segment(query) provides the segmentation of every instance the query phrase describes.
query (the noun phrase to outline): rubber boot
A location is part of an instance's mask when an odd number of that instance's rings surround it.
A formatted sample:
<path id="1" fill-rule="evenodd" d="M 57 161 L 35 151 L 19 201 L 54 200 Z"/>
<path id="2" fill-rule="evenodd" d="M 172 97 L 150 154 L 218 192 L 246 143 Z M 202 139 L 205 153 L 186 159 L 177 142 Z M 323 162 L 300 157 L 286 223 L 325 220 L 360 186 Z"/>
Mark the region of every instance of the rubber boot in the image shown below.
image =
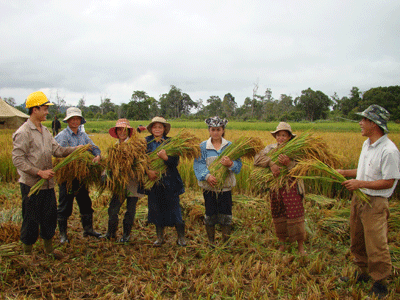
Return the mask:
<path id="1" fill-rule="evenodd" d="M 223 241 L 224 243 L 228 241 L 231 233 L 231 225 L 221 225 L 222 235 Z"/>
<path id="2" fill-rule="evenodd" d="M 164 227 L 160 226 L 156 226 L 157 239 L 153 244 L 154 246 L 159 247 L 165 242 L 164 239 Z"/>
<path id="3" fill-rule="evenodd" d="M 91 236 L 98 238 L 101 238 L 102 236 L 101 234 L 93 230 L 93 215 L 91 214 L 87 214 L 85 215 L 81 215 L 81 220 L 84 231 L 83 235 L 84 237 Z"/>
<path id="4" fill-rule="evenodd" d="M 128 224 L 124 223 L 123 226 L 123 235 L 121 239 L 118 241 L 121 243 L 125 243 L 129 242 L 130 238 L 130 235 L 133 224 Z"/>
<path id="5" fill-rule="evenodd" d="M 31 255 L 32 253 L 33 245 L 28 245 L 23 243 L 23 254 L 26 255 Z"/>
<path id="6" fill-rule="evenodd" d="M 215 225 L 207 225 L 205 226 L 206 228 L 207 236 L 211 247 L 214 247 L 215 245 Z"/>
<path id="7" fill-rule="evenodd" d="M 61 244 L 65 243 L 69 243 L 69 242 L 67 234 L 67 219 L 60 219 L 59 218 L 58 223 L 60 234 L 60 242 Z"/>
<path id="8" fill-rule="evenodd" d="M 101 236 L 101 238 L 104 238 L 108 240 L 115 239 L 116 239 L 116 235 L 118 224 L 118 222 L 108 220 L 108 229 L 106 234 Z"/>
<path id="9" fill-rule="evenodd" d="M 48 239 L 50 240 L 43 240 L 44 245 L 44 249 L 46 253 L 47 254 L 51 254 L 53 251 L 52 239 Z"/>
<path id="10" fill-rule="evenodd" d="M 64 257 L 63 253 L 57 250 L 54 250 L 53 246 L 52 239 L 48 239 L 50 240 L 43 240 L 44 244 L 44 249 L 46 254 L 53 256 L 56 259 L 60 259 Z"/>
<path id="11" fill-rule="evenodd" d="M 176 240 L 177 245 L 181 246 L 183 247 L 187 245 L 185 238 L 185 224 L 178 224 L 176 225 L 175 225 L 178 237 L 177 242 Z"/>

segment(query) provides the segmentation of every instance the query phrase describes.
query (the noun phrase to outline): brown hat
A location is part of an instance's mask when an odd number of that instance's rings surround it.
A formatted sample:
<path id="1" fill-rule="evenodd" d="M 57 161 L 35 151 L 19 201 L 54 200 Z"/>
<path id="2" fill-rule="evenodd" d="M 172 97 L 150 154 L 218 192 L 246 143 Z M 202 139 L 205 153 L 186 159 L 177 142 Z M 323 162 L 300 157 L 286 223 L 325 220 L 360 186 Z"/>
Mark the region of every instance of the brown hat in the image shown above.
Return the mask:
<path id="1" fill-rule="evenodd" d="M 129 133 L 128 135 L 130 138 L 133 132 L 133 128 L 130 125 L 129 120 L 128 120 L 124 118 L 122 119 L 117 120 L 116 125 L 116 126 L 109 129 L 109 133 L 112 137 L 117 138 L 118 138 L 116 131 L 117 128 L 125 128 L 129 129 Z"/>
<path id="2" fill-rule="evenodd" d="M 152 125 L 153 127 L 154 123 L 162 123 L 165 127 L 164 135 L 167 135 L 169 132 L 171 128 L 170 122 L 169 124 L 163 117 L 154 117 L 151 122 L 147 127 L 147 129 L 151 134 Z"/>
<path id="3" fill-rule="evenodd" d="M 289 131 L 288 132 L 292 135 L 290 136 L 294 137 L 297 135 L 293 134 L 291 127 L 288 123 L 284 122 L 280 122 L 277 127 L 275 131 L 274 131 L 270 133 L 274 136 L 275 139 L 276 137 L 276 133 L 283 130 Z"/>

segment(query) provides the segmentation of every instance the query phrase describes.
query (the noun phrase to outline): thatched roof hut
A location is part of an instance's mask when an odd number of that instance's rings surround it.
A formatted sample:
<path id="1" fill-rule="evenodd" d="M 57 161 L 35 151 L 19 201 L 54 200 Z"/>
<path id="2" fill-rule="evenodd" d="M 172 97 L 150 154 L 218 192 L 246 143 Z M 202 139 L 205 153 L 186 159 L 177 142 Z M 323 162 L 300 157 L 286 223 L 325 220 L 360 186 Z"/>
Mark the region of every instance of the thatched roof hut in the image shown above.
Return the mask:
<path id="1" fill-rule="evenodd" d="M 26 114 L 11 106 L 3 100 L 0 97 L 0 129 L 16 129 L 20 127 L 29 117 L 30 116 Z"/>

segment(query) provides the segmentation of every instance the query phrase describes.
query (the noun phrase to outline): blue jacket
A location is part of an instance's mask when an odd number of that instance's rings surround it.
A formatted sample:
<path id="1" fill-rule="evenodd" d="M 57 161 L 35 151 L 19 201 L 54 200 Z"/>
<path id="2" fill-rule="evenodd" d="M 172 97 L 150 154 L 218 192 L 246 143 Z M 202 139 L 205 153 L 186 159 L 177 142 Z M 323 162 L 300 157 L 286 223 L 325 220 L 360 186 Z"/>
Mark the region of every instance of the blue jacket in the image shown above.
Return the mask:
<path id="1" fill-rule="evenodd" d="M 183 194 L 185 191 L 184 187 L 183 182 L 179 173 L 177 167 L 179 163 L 179 157 L 172 156 L 168 156 L 168 160 L 164 162 L 167 167 L 167 171 L 158 182 L 154 185 L 152 189 L 159 188 L 164 188 L 166 193 L 174 196 Z M 155 151 L 156 148 L 162 144 L 163 140 L 168 140 L 168 137 L 164 136 L 160 142 L 155 141 L 153 134 L 145 138 L 147 142 L 147 152 L 149 153 Z M 149 191 L 144 189 L 144 193 L 148 195 Z"/>
<path id="2" fill-rule="evenodd" d="M 199 158 L 195 159 L 193 165 L 195 174 L 198 181 L 198 185 L 202 188 L 208 190 L 217 191 L 209 185 L 206 181 L 211 174 L 208 168 L 213 161 L 220 155 L 225 148 L 232 144 L 231 142 L 226 140 L 222 137 L 222 144 L 220 149 L 217 151 L 211 142 L 211 138 L 207 139 L 209 140 L 204 141 L 200 144 L 201 154 Z M 228 169 L 231 171 L 225 182 L 223 187 L 223 191 L 227 191 L 232 189 L 236 184 L 236 179 L 234 175 L 239 173 L 242 167 L 242 163 L 240 159 L 233 161 L 233 165 Z"/>

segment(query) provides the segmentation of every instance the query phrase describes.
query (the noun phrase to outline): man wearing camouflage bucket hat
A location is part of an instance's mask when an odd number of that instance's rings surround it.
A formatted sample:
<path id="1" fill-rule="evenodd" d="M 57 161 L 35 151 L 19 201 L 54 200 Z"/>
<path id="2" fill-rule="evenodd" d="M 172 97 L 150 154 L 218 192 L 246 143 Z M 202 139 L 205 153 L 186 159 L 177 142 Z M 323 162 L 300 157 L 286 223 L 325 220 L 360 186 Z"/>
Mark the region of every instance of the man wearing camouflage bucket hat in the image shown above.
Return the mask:
<path id="1" fill-rule="evenodd" d="M 356 282 L 367 282 L 372 278 L 374 282 L 370 294 L 382 300 L 388 293 L 386 279 L 391 273 L 392 266 L 387 239 L 389 210 L 388 198 L 392 195 L 400 177 L 400 153 L 396 146 L 387 136 L 388 131 L 387 124 L 390 115 L 388 111 L 378 105 L 371 105 L 366 110 L 357 114 L 363 117 L 359 123 L 362 135 L 368 138 L 363 145 L 357 169 L 345 170 L 337 170 L 341 175 L 348 177 L 356 177 L 356 179 L 348 180 L 342 183 L 348 190 L 353 191 L 359 189 L 369 197 L 369 204 L 353 196 L 351 204 L 350 227 L 351 245 L 350 249 L 354 257 L 354 262 L 360 269 L 354 275 Z M 341 280 L 349 280 L 345 276 Z"/>

